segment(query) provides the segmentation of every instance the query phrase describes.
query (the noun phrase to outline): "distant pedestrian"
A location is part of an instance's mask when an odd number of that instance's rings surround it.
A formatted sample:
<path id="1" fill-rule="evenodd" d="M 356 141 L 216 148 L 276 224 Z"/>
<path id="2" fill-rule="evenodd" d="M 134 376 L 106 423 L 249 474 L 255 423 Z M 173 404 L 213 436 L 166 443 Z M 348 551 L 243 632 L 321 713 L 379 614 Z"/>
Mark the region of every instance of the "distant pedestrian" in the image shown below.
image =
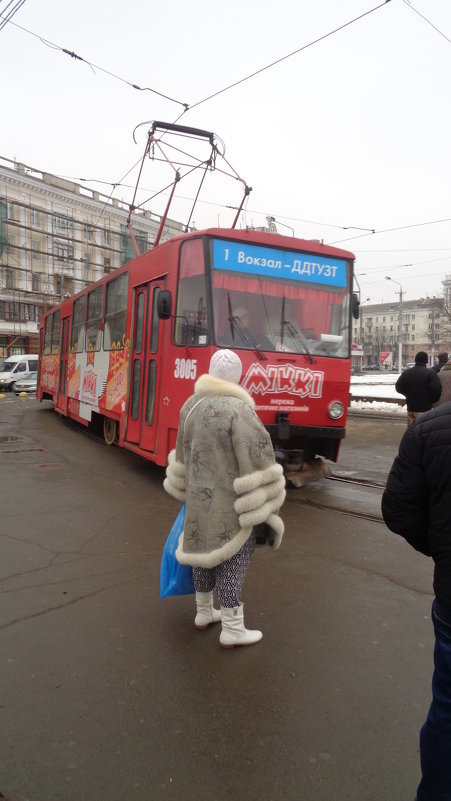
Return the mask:
<path id="1" fill-rule="evenodd" d="M 396 391 L 406 397 L 407 403 L 407 426 L 409 427 L 420 414 L 431 409 L 432 405 L 440 398 L 442 387 L 438 376 L 436 372 L 427 368 L 428 357 L 426 352 L 421 351 L 416 354 L 414 367 L 408 369 L 403 372 L 398 379 L 395 385 Z"/>
<path id="2" fill-rule="evenodd" d="M 451 504 L 451 403 L 447 403 L 424 414 L 413 427 L 408 428 L 401 440 L 398 454 L 391 469 L 382 499 L 382 514 L 389 529 L 400 535 L 416 550 L 435 561 L 433 586 L 435 597 L 432 606 L 432 619 L 435 636 L 434 669 L 432 684 L 432 702 L 425 722 L 420 733 L 420 755 L 422 778 L 417 791 L 417 801 L 450 801 L 451 797 Z"/>
<path id="3" fill-rule="evenodd" d="M 451 361 L 449 361 L 443 365 L 438 375 L 442 387 L 442 391 L 439 399 L 434 405 L 434 407 L 441 405 L 451 400 Z"/>
<path id="4" fill-rule="evenodd" d="M 444 365 L 448 362 L 448 353 L 446 352 L 442 352 L 438 354 L 438 362 L 430 368 L 433 370 L 437 373 L 441 370 Z"/>

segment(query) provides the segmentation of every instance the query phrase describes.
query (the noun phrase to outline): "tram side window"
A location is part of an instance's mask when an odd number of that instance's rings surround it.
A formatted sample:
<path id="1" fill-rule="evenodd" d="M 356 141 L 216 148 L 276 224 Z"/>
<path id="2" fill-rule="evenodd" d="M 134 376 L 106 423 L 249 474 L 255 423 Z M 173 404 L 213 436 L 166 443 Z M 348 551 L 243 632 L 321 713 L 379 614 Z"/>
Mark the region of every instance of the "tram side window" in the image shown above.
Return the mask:
<path id="1" fill-rule="evenodd" d="M 176 345 L 208 345 L 208 329 L 207 306 L 206 302 L 207 294 L 206 288 L 203 243 L 201 239 L 186 241 L 181 247 L 177 301 L 174 334 Z"/>
<path id="2" fill-rule="evenodd" d="M 59 352 L 60 327 L 61 321 L 61 313 L 59 310 L 54 313 L 53 318 L 53 325 L 51 347 L 51 354 L 58 354 Z"/>
<path id="3" fill-rule="evenodd" d="M 159 319 L 157 311 L 158 297 L 160 292 L 160 288 L 156 287 L 153 292 L 152 307 L 152 318 L 151 322 L 150 343 L 150 353 L 154 354 L 158 351 L 159 328 Z"/>
<path id="4" fill-rule="evenodd" d="M 71 353 L 83 352 L 84 348 L 84 336 L 85 318 L 86 296 L 84 295 L 75 301 L 74 300 L 71 337 Z"/>
<path id="5" fill-rule="evenodd" d="M 44 349 L 44 354 L 50 354 L 51 352 L 52 334 L 53 314 L 49 314 L 46 318 L 45 323 Z"/>
<path id="6" fill-rule="evenodd" d="M 118 350 L 124 348 L 125 341 L 127 310 L 128 288 L 128 273 L 124 273 L 107 284 L 106 293 L 105 321 L 104 344 L 104 350 Z"/>
<path id="7" fill-rule="evenodd" d="M 86 351 L 99 351 L 101 348 L 101 328 L 100 323 L 103 317 L 103 304 L 104 288 L 101 286 L 88 294 L 87 313 L 86 346 Z"/>

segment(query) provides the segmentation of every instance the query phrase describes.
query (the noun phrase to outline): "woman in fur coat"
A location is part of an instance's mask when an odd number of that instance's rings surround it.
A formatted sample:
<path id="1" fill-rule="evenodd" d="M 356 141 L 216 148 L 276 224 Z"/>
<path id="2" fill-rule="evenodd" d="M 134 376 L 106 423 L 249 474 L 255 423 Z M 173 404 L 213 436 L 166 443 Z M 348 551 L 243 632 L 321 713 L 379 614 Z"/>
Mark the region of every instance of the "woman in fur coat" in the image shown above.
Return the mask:
<path id="1" fill-rule="evenodd" d="M 240 599 L 242 586 L 255 546 L 255 526 L 266 522 L 270 535 L 270 546 L 278 548 L 282 539 L 284 527 L 278 513 L 286 494 L 282 467 L 276 462 L 270 437 L 254 410 L 254 400 L 239 384 L 243 367 L 239 358 L 232 350 L 219 350 L 212 357 L 208 374 L 202 375 L 195 384 L 194 393 L 182 406 L 175 450 L 170 453 L 164 486 L 169 493 L 186 504 L 185 526 L 175 555 L 179 563 L 192 565 L 197 609 L 195 626 L 202 630 L 212 623 L 221 621 L 220 645 L 227 648 L 258 642 L 263 636 L 260 631 L 251 631 L 244 628 L 243 605 Z M 220 612 L 213 607 L 213 591 L 215 587 L 221 607 Z"/>

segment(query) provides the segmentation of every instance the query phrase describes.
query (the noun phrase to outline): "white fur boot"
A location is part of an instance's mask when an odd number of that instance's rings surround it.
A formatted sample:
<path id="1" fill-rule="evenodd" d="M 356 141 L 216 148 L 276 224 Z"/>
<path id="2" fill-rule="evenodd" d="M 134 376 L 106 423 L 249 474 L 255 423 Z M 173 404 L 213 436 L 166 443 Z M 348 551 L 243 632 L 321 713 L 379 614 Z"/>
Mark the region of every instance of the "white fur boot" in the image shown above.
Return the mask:
<path id="1" fill-rule="evenodd" d="M 258 630 L 247 630 L 244 625 L 244 608 L 242 602 L 238 607 L 230 608 L 221 607 L 222 629 L 220 636 L 220 645 L 224 648 L 231 648 L 235 646 L 246 645 L 250 645 L 259 642 L 263 636 L 262 632 Z"/>
<path id="2" fill-rule="evenodd" d="M 221 615 L 220 611 L 215 609 L 213 605 L 213 591 L 205 593 L 196 592 L 196 602 L 197 612 L 194 623 L 197 629 L 201 630 L 207 628 L 210 624 L 218 622 L 221 620 Z"/>

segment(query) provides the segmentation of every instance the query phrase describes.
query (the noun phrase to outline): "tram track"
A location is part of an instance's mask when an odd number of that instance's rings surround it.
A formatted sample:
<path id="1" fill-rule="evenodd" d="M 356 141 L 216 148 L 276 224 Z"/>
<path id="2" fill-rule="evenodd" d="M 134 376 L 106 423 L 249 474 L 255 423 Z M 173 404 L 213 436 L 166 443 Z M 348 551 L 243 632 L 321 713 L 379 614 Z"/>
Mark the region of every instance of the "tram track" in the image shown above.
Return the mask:
<path id="1" fill-rule="evenodd" d="M 344 477 L 336 475 L 326 476 L 324 482 L 308 484 L 303 487 L 304 492 L 298 492 L 294 488 L 290 488 L 287 493 L 287 502 L 306 506 L 323 511 L 333 512 L 372 522 L 384 523 L 380 508 L 380 499 L 385 487 L 385 482 L 357 477 Z M 334 482 L 337 488 L 341 485 L 347 490 L 337 495 L 329 482 Z"/>
<path id="2" fill-rule="evenodd" d="M 352 497 L 348 497 L 348 506 L 335 502 L 334 498 L 325 497 L 321 500 L 310 496 L 307 492 L 314 486 L 316 490 L 327 487 L 326 483 L 322 479 L 300 488 L 287 486 L 288 491 L 286 502 L 328 512 L 333 512 L 346 515 L 355 518 L 378 523 L 384 523 L 381 513 L 375 514 L 355 508 Z M 327 481 L 359 490 L 377 490 L 381 494 L 385 487 L 385 482 L 381 482 L 356 476 L 341 476 L 332 474 L 331 476 L 322 477 Z M 87 428 L 82 427 L 82 434 L 104 447 L 111 447 L 105 441 L 101 434 Z M 70 429 L 80 431 L 81 427 L 77 422 L 65 417 L 60 417 L 61 421 Z M 144 457 L 137 454 L 132 455 L 145 461 Z M 327 489 L 325 495 L 327 496 Z"/>
<path id="3" fill-rule="evenodd" d="M 334 481 L 356 486 L 360 486 L 384 490 L 386 485 L 386 482 L 378 482 L 371 479 L 367 479 L 356 477 L 344 477 L 333 474 L 331 476 L 327 476 L 326 479 L 330 481 Z"/>
<path id="4" fill-rule="evenodd" d="M 382 514 L 373 514 L 339 506 L 330 503 L 324 503 L 314 500 L 311 498 L 293 498 L 288 495 L 287 498 L 289 502 L 328 512 L 334 512 L 355 518 L 377 523 L 381 523 L 385 525 Z"/>

